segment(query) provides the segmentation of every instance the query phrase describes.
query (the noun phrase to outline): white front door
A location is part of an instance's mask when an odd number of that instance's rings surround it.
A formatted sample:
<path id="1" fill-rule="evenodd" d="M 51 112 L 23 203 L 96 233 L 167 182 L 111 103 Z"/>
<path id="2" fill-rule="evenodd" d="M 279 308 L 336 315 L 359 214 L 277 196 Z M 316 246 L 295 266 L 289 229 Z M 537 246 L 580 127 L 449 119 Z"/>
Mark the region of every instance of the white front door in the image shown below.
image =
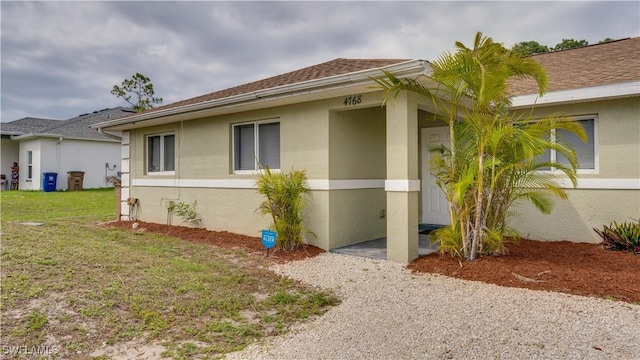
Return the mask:
<path id="1" fill-rule="evenodd" d="M 448 225 L 450 221 L 448 210 L 448 203 L 442 191 L 436 183 L 436 178 L 432 175 L 431 166 L 431 159 L 432 153 L 428 150 L 444 145 L 448 148 L 450 147 L 450 133 L 448 127 L 436 127 L 432 128 L 421 128 L 422 180 L 421 198 L 422 202 L 422 216 L 421 223 Z"/>

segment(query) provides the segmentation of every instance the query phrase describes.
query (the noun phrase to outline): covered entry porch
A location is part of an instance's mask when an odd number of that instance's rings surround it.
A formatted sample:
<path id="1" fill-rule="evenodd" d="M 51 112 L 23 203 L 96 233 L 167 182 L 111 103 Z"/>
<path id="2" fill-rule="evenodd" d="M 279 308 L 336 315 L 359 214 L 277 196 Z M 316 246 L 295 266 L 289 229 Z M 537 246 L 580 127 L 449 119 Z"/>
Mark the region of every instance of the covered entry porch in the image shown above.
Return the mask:
<path id="1" fill-rule="evenodd" d="M 365 107 L 354 109 L 333 111 L 330 115 L 329 148 L 329 178 L 339 182 L 345 179 L 354 183 L 377 182 L 375 187 L 365 188 L 356 187 L 331 190 L 329 196 L 328 226 L 329 230 L 329 250 L 338 252 L 367 251 L 377 251 L 376 257 L 407 264 L 418 257 L 434 250 L 428 240 L 428 234 L 420 234 L 420 224 L 443 225 L 448 223 L 447 203 L 429 169 L 429 149 L 448 142 L 446 124 L 434 120 L 435 109 L 429 100 L 410 93 L 403 93 L 383 107 Z"/>

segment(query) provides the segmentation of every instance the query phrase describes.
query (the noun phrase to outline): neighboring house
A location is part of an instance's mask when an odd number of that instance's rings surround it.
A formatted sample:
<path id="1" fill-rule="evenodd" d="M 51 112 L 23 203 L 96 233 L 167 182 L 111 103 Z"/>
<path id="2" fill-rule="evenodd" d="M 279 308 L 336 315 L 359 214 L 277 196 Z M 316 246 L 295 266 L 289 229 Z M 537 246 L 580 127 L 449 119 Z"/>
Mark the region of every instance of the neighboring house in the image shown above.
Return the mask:
<path id="1" fill-rule="evenodd" d="M 93 127 L 122 132 L 122 182 L 123 216 L 159 223 L 167 221 L 169 202 L 198 202 L 197 209 L 206 228 L 255 235 L 271 221 L 256 211 L 261 199 L 254 188 L 259 163 L 272 169 L 305 169 L 310 190 L 305 218 L 315 236 L 306 237 L 308 242 L 327 250 L 346 245 L 387 236 L 387 259 L 407 263 L 418 256 L 418 223 L 448 224 L 447 204 L 428 169 L 428 149 L 448 141 L 448 128 L 433 119 L 436 111 L 431 101 L 411 93 L 403 93 L 385 106 L 381 106 L 383 96 L 370 77 L 380 77 L 382 68 L 400 77 L 410 77 L 429 85 L 430 63 L 422 60 L 385 59 L 377 60 L 336 59 L 325 63 L 168 105 L 120 119 L 103 122 Z M 582 121 L 591 137 L 586 145 L 575 143 L 581 162 L 578 188 L 569 190 L 569 200 L 556 200 L 556 208 L 550 216 L 540 215 L 525 204 L 515 225 L 527 238 L 546 240 L 599 241 L 592 229 L 614 220 L 623 221 L 640 216 L 640 37 L 534 57 L 545 66 L 551 79 L 548 93 L 542 98 L 536 99 L 537 90 L 525 81 L 512 86 L 514 108 L 529 112 L 536 101 L 534 116 L 561 111 Z M 126 198 L 138 199 L 136 205 L 127 207 Z"/>
<path id="2" fill-rule="evenodd" d="M 102 134 L 89 126 L 96 123 L 119 118 L 133 113 L 129 110 L 119 107 L 81 115 L 67 120 L 25 118 L 1 124 L 0 130 L 1 136 L 2 156 L 1 171 L 10 179 L 11 165 L 14 161 L 19 163 L 20 169 L 19 190 L 41 190 L 43 172 L 58 173 L 56 190 L 67 190 L 67 172 L 74 171 L 84 172 L 83 188 L 94 188 L 112 186 L 104 179 L 108 175 L 116 175 L 120 170 L 121 147 L 119 133 Z"/>
<path id="3" fill-rule="evenodd" d="M 11 140 L 12 136 L 18 136 L 26 133 L 30 133 L 41 129 L 51 127 L 60 123 L 60 120 L 35 118 L 34 118 L 29 117 L 5 123 L 0 123 L 0 151 L 1 155 L 0 164 L 0 174 L 4 175 L 10 184 L 11 170 L 13 162 L 19 162 L 20 157 L 19 142 Z"/>

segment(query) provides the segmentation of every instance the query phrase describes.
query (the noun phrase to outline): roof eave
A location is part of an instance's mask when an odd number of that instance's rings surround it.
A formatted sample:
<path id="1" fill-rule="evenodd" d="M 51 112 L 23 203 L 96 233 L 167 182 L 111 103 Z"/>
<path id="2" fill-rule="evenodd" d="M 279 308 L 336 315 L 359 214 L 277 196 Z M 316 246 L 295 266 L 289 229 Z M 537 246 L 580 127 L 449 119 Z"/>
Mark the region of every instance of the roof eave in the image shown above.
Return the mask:
<path id="1" fill-rule="evenodd" d="M 590 101 L 599 101 L 611 99 L 640 96 L 640 80 L 636 81 L 584 88 L 565 90 L 545 93 L 542 97 L 537 94 L 530 94 L 511 97 L 511 109 L 519 109 L 534 106 L 548 106 Z"/>
<path id="2" fill-rule="evenodd" d="M 52 138 L 66 140 L 78 140 L 86 141 L 109 142 L 120 142 L 114 139 L 104 138 L 83 137 L 79 136 L 70 136 L 53 134 L 41 133 L 27 133 L 29 134 L 24 134 L 17 136 L 13 136 L 11 140 L 16 140 L 20 141 L 38 138 Z"/>
<path id="3" fill-rule="evenodd" d="M 124 118 L 107 121 L 95 124 L 90 127 L 97 129 L 101 128 L 107 130 L 124 130 L 146 126 L 143 122 L 161 118 L 168 118 L 167 121 L 175 121 L 195 119 L 204 115 L 202 111 L 224 108 L 232 108 L 254 103 L 262 103 L 285 98 L 289 98 L 347 88 L 373 83 L 371 78 L 383 76 L 381 69 L 394 73 L 397 77 L 406 77 L 424 75 L 430 75 L 430 68 L 425 60 L 411 60 L 400 63 L 378 68 L 365 70 L 270 88 L 233 96 L 172 108 L 134 115 Z"/>

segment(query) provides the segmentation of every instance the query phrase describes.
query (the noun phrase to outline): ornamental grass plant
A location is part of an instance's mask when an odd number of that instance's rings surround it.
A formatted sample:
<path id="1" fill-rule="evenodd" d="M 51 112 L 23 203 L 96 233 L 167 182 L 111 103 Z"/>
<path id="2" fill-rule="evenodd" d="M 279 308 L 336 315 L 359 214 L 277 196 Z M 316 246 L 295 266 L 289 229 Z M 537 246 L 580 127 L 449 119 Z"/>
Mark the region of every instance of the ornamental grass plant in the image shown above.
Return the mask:
<path id="1" fill-rule="evenodd" d="M 306 172 L 303 170 L 292 170 L 289 172 L 278 172 L 272 171 L 267 167 L 262 172 L 257 181 L 257 188 L 259 193 L 265 197 L 264 201 L 260 205 L 258 209 L 262 215 L 269 215 L 273 218 L 269 229 L 276 231 L 277 235 L 276 246 L 281 250 L 293 250 L 301 246 L 304 242 L 304 233 L 312 233 L 304 227 L 302 214 L 305 204 L 304 194 L 308 192 L 309 190 L 306 184 Z"/>

